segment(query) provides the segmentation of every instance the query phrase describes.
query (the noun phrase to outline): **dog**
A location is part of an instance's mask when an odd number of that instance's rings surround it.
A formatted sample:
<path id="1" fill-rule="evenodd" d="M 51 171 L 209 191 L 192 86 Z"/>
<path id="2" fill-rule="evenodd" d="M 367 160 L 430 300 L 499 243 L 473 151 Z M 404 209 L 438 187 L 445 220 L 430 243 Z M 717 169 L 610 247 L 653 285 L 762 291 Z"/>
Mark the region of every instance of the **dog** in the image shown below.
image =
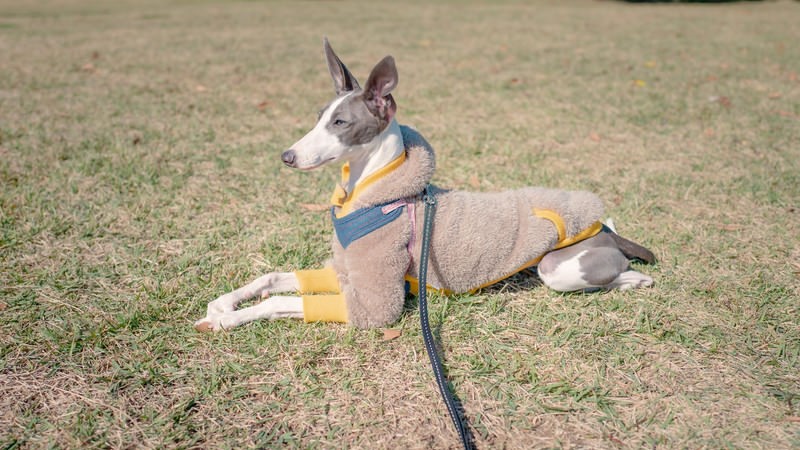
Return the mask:
<path id="1" fill-rule="evenodd" d="M 419 259 L 423 193 L 434 196 L 438 205 L 433 225 L 427 288 L 449 293 L 473 291 L 492 284 L 521 270 L 535 267 L 542 282 L 556 291 L 584 291 L 651 287 L 654 279 L 630 268 L 630 260 L 654 263 L 653 252 L 618 235 L 612 227 L 602 224 L 603 204 L 594 193 L 534 187 L 496 193 L 474 193 L 444 190 L 429 184 L 435 168 L 434 150 L 415 129 L 399 125 L 395 118 L 397 105 L 391 93 L 399 81 L 394 59 L 389 55 L 374 66 L 363 88 L 335 53 L 326 37 L 322 43 L 337 96 L 321 110 L 315 127 L 280 156 L 286 167 L 308 171 L 336 163 L 343 163 L 341 184 L 335 187 L 330 214 L 334 227 L 332 264 L 323 269 L 269 273 L 208 303 L 206 316 L 195 323 L 197 331 L 216 331 L 232 328 L 254 320 L 290 318 L 318 321 L 346 322 L 360 328 L 381 327 L 399 319 L 407 292 L 418 292 L 415 260 Z M 253 306 L 236 310 L 238 303 L 257 296 L 266 299 Z M 302 293 L 306 295 L 271 295 L 275 293 Z"/>

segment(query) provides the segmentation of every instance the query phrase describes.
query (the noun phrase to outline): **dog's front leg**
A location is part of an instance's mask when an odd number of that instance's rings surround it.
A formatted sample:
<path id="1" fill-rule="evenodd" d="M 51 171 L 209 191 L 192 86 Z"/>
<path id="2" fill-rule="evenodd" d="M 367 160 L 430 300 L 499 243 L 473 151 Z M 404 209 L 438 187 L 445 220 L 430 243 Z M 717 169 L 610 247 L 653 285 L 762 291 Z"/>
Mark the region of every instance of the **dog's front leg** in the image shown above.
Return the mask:
<path id="1" fill-rule="evenodd" d="M 267 299 L 256 305 L 238 310 L 232 310 L 228 312 L 205 318 L 195 323 L 195 328 L 199 331 L 218 331 L 232 328 L 259 319 L 304 318 L 302 297 L 288 296 L 275 296 Z"/>
<path id="2" fill-rule="evenodd" d="M 231 292 L 224 294 L 208 304 L 206 318 L 198 321 L 196 325 L 203 320 L 219 315 L 228 313 L 235 310 L 238 304 L 243 301 L 257 296 L 261 296 L 264 292 L 290 292 L 299 290 L 299 282 L 294 272 L 273 272 L 262 276 L 242 287 Z"/>

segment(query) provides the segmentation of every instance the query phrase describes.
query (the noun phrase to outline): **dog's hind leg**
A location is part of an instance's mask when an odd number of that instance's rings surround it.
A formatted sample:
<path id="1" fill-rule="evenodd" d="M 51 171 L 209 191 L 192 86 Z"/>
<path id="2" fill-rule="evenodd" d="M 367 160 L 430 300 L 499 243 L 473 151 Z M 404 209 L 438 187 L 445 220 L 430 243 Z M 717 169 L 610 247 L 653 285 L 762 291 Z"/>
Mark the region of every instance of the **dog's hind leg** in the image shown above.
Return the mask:
<path id="1" fill-rule="evenodd" d="M 627 289 L 650 286 L 654 283 L 651 277 L 629 269 L 629 261 L 625 254 L 619 249 L 610 233 L 603 233 L 569 247 L 548 253 L 538 265 L 538 273 L 543 282 L 552 289 L 563 292 L 574 291 L 588 291 L 602 289 Z"/>
<path id="2" fill-rule="evenodd" d="M 220 314 L 207 317 L 195 323 L 195 328 L 202 332 L 229 329 L 263 318 L 270 319 L 295 318 L 302 319 L 304 315 L 302 298 L 293 296 L 275 296 L 267 299 L 255 305 L 238 310 L 233 310 Z"/>
<path id="3" fill-rule="evenodd" d="M 243 301 L 261 295 L 265 292 L 291 292 L 299 289 L 299 285 L 295 273 L 291 272 L 273 272 L 262 276 L 242 287 L 221 296 L 208 304 L 207 311 L 207 318 L 217 315 L 227 313 L 235 310 L 238 304 Z"/>
<path id="4" fill-rule="evenodd" d="M 649 287 L 653 285 L 653 279 L 645 274 L 632 270 L 628 270 L 618 275 L 611 283 L 607 284 L 604 288 L 609 289 L 618 289 L 620 290 L 633 289 L 641 287 Z"/>

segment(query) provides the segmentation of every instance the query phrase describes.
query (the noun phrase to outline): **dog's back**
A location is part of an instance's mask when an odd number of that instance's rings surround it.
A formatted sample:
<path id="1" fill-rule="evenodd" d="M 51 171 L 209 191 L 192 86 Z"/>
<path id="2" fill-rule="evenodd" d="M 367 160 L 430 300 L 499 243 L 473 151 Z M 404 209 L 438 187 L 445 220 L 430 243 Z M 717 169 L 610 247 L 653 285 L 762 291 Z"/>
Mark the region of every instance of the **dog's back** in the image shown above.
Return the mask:
<path id="1" fill-rule="evenodd" d="M 603 206 L 599 198 L 592 193 L 580 191 L 569 191 L 541 188 L 525 188 L 506 192 L 483 193 L 434 190 L 437 200 L 437 209 L 434 224 L 430 264 L 429 284 L 455 292 L 466 292 L 504 278 L 531 265 L 556 246 L 560 239 L 558 230 L 553 221 L 536 214 L 540 210 L 546 210 L 560 217 L 565 227 L 566 238 L 573 237 L 594 224 L 603 216 Z"/>

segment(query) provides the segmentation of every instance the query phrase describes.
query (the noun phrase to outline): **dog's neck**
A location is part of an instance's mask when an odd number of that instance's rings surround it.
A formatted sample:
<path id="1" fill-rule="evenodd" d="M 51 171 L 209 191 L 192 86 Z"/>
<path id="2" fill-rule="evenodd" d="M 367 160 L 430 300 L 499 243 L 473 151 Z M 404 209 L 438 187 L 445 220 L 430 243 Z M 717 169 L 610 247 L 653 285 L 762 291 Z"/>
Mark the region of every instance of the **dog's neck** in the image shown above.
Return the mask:
<path id="1" fill-rule="evenodd" d="M 349 160 L 349 179 L 344 187 L 347 193 L 352 193 L 355 187 L 362 181 L 400 156 L 405 150 L 401 130 L 396 120 L 392 119 L 389 125 L 381 133 L 375 141 L 374 148 L 362 153 L 362 155 Z"/>

